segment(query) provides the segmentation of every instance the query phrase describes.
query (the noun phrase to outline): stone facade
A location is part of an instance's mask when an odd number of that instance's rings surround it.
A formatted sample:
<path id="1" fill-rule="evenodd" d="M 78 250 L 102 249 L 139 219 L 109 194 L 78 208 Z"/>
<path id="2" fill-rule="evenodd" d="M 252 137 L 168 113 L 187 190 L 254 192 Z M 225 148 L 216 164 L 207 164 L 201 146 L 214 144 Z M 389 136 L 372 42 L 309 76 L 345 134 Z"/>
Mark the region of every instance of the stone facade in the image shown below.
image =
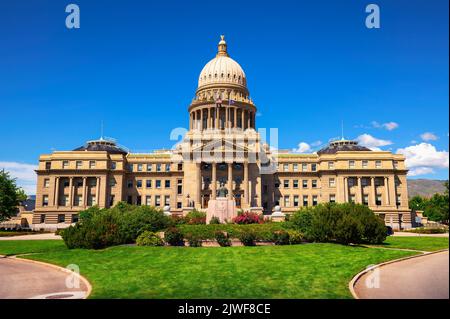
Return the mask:
<path id="1" fill-rule="evenodd" d="M 141 154 L 131 153 L 117 146 L 114 141 L 101 139 L 89 142 L 84 146 L 72 151 L 56 151 L 48 155 L 41 155 L 39 160 L 36 205 L 33 218 L 33 228 L 59 228 L 66 227 L 77 220 L 79 211 L 91 206 L 110 207 L 120 201 L 126 201 L 133 204 L 161 207 L 168 206 L 172 215 L 182 215 L 195 208 L 207 211 L 209 200 L 216 200 L 217 190 L 221 184 L 226 187 L 228 200 L 233 200 L 236 208 L 269 215 L 278 204 L 285 215 L 304 207 L 326 202 L 355 202 L 367 205 L 384 219 L 387 225 L 397 228 L 411 228 L 411 213 L 408 207 L 406 169 L 403 156 L 382 151 L 373 151 L 357 145 L 355 141 L 341 140 L 332 142 L 325 148 L 314 154 L 296 154 L 279 151 L 271 151 L 268 145 L 262 143 L 260 135 L 256 130 L 256 107 L 249 95 L 245 74 L 240 65 L 228 56 L 226 41 L 222 38 L 219 43 L 217 55 L 201 71 L 195 96 L 189 108 L 189 130 L 175 150 Z"/>

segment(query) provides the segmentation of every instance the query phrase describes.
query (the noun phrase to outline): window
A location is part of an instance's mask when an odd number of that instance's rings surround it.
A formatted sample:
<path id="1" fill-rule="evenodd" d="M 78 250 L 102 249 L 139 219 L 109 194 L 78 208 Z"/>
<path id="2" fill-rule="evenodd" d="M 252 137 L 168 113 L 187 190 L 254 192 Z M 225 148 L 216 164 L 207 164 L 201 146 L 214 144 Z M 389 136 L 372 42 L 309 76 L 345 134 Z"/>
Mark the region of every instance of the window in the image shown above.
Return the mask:
<path id="1" fill-rule="evenodd" d="M 76 207 L 82 206 L 82 195 L 76 195 L 74 198 L 74 206 L 78 206 Z"/>
<path id="2" fill-rule="evenodd" d="M 329 161 L 328 164 L 328 169 L 334 169 L 334 162 L 333 161 Z"/>
<path id="3" fill-rule="evenodd" d="M 165 180 L 165 188 L 170 188 L 170 183 L 171 185 L 170 181 L 171 180 Z"/>
<path id="4" fill-rule="evenodd" d="M 308 181 L 306 180 L 302 180 L 302 186 L 303 188 L 307 188 L 308 186 Z"/>
<path id="5" fill-rule="evenodd" d="M 58 214 L 57 221 L 58 219 L 58 223 L 64 223 L 65 221 L 65 215 L 63 214 Z"/>
<path id="6" fill-rule="evenodd" d="M 288 207 L 290 206 L 290 202 L 288 201 L 290 201 L 290 197 L 289 196 L 285 196 L 284 199 L 284 207 Z"/>
<path id="7" fill-rule="evenodd" d="M 110 180 L 110 187 L 115 187 L 116 185 L 116 181 L 114 177 L 111 177 Z"/>
<path id="8" fill-rule="evenodd" d="M 115 170 L 117 166 L 117 163 L 115 162 L 111 162 L 111 169 Z"/>
<path id="9" fill-rule="evenodd" d="M 355 181 L 354 178 L 348 178 L 348 185 L 351 187 L 355 185 Z"/>
<path id="10" fill-rule="evenodd" d="M 317 188 L 317 180 L 312 180 L 312 188 Z"/>
<path id="11" fill-rule="evenodd" d="M 127 188 L 132 188 L 133 186 L 133 181 L 132 180 L 128 180 L 127 183 Z"/>
<path id="12" fill-rule="evenodd" d="M 305 171 L 303 172 L 307 171 L 308 167 L 308 164 L 306 163 L 302 163 L 302 171 Z"/>
<path id="13" fill-rule="evenodd" d="M 136 198 L 136 205 L 140 206 L 141 204 L 141 197 L 139 194 Z"/>
<path id="14" fill-rule="evenodd" d="M 133 164 L 127 164 L 127 167 L 128 171 L 132 172 L 133 170 Z"/>
<path id="15" fill-rule="evenodd" d="M 368 186 L 368 179 L 366 178 L 361 178 L 361 185 L 364 186 Z"/>
<path id="16" fill-rule="evenodd" d="M 63 195 L 62 198 L 62 205 L 60 206 L 69 206 L 69 196 L 67 195 Z"/>
<path id="17" fill-rule="evenodd" d="M 177 202 L 177 208 L 180 209 L 182 208 L 182 202 Z"/>
<path id="18" fill-rule="evenodd" d="M 298 188 L 299 183 L 298 180 L 293 180 L 293 188 Z"/>
<path id="19" fill-rule="evenodd" d="M 45 169 L 47 170 L 51 169 L 51 162 L 45 162 Z"/>
<path id="20" fill-rule="evenodd" d="M 48 188 L 49 186 L 50 181 L 47 177 L 45 180 L 44 178 L 44 183 L 43 183 L 45 188 Z"/>
<path id="21" fill-rule="evenodd" d="M 298 171 L 298 165 L 299 164 L 295 163 L 293 165 L 293 171 L 296 172 Z"/>
<path id="22" fill-rule="evenodd" d="M 396 197 L 396 204 L 397 206 L 401 206 L 401 196 L 399 193 Z"/>
<path id="23" fill-rule="evenodd" d="M 398 161 L 393 161 L 393 165 L 394 169 L 398 169 Z"/>
<path id="24" fill-rule="evenodd" d="M 91 187 L 95 187 L 97 185 L 97 181 L 94 177 L 93 179 L 89 179 L 89 184 Z"/>
<path id="25" fill-rule="evenodd" d="M 41 225 L 43 223 L 45 223 L 46 215 L 45 214 L 41 214 L 40 217 L 40 221 Z"/>
<path id="26" fill-rule="evenodd" d="M 368 161 L 367 160 L 363 160 L 362 163 L 362 168 L 368 168 Z"/>
<path id="27" fill-rule="evenodd" d="M 177 180 L 177 193 L 178 195 L 182 195 L 182 180 Z"/>
<path id="28" fill-rule="evenodd" d="M 364 194 L 363 197 L 363 203 L 364 205 L 368 205 L 369 201 L 369 196 L 366 194 Z"/>
<path id="29" fill-rule="evenodd" d="M 283 170 L 284 172 L 288 172 L 289 170 L 289 164 L 283 164 Z"/>
<path id="30" fill-rule="evenodd" d="M 317 171 L 317 164 L 311 164 L 311 169 L 313 172 Z"/>
<path id="31" fill-rule="evenodd" d="M 329 181 L 329 187 L 335 187 L 336 186 L 335 179 L 336 178 L 330 178 Z"/>
<path id="32" fill-rule="evenodd" d="M 164 205 L 166 206 L 170 206 L 170 195 L 165 195 L 164 198 Z"/>
<path id="33" fill-rule="evenodd" d="M 331 203 L 335 203 L 336 201 L 335 195 L 334 194 L 330 194 L 329 197 L 329 202 Z"/>
<path id="34" fill-rule="evenodd" d="M 355 168 L 355 161 L 354 160 L 350 160 L 349 163 L 349 168 L 351 169 Z"/>
<path id="35" fill-rule="evenodd" d="M 279 188 L 280 184 L 278 180 L 277 182 L 275 182 L 274 186 L 276 187 L 274 188 Z"/>
<path id="36" fill-rule="evenodd" d="M 146 170 L 150 172 L 151 170 L 152 172 L 152 163 L 151 165 L 150 163 L 146 165 Z"/>
<path id="37" fill-rule="evenodd" d="M 142 188 L 142 180 L 137 180 L 136 183 L 137 188 Z"/>
<path id="38" fill-rule="evenodd" d="M 377 194 L 376 197 L 376 205 L 378 206 L 382 205 L 382 196 Z"/>
<path id="39" fill-rule="evenodd" d="M 109 205 L 110 207 L 114 206 L 115 199 L 115 195 L 110 195 L 109 198 Z"/>
<path id="40" fill-rule="evenodd" d="M 156 195 L 155 198 L 155 206 L 157 207 L 161 206 L 160 197 L 160 195 Z"/>
<path id="41" fill-rule="evenodd" d="M 143 164 L 137 164 L 137 171 L 140 172 L 141 172 L 143 168 Z"/>
<path id="42" fill-rule="evenodd" d="M 78 180 L 78 181 L 75 182 L 76 187 L 82 187 L 83 185 L 83 181 Z"/>
<path id="43" fill-rule="evenodd" d="M 312 198 L 312 202 L 313 206 L 317 206 L 318 202 L 318 196 L 316 195 L 315 194 Z"/>
<path id="44" fill-rule="evenodd" d="M 64 162 L 63 160 L 63 169 L 67 169 L 69 166 L 69 161 L 65 160 Z"/>
<path id="45" fill-rule="evenodd" d="M 161 188 L 161 180 L 156 180 L 155 185 L 156 188 Z"/>
<path id="46" fill-rule="evenodd" d="M 355 203 L 356 201 L 356 199 L 355 194 L 351 194 L 349 200 L 351 203 Z"/>
<path id="47" fill-rule="evenodd" d="M 63 182 L 63 186 L 64 188 L 69 187 L 69 183 L 70 184 L 68 180 L 64 180 Z"/>
<path id="48" fill-rule="evenodd" d="M 48 206 L 48 202 L 49 198 L 48 200 L 48 195 L 43 195 L 42 200 L 42 206 Z"/>
<path id="49" fill-rule="evenodd" d="M 150 206 L 151 206 L 151 196 L 149 195 L 148 194 L 145 198 L 145 205 Z"/>
<path id="50" fill-rule="evenodd" d="M 375 163 L 376 168 L 381 168 L 382 166 L 382 162 L 379 160 L 378 159 Z"/>
<path id="51" fill-rule="evenodd" d="M 78 214 L 73 214 L 71 217 L 71 223 L 77 223 L 79 219 L 78 216 Z"/>
<path id="52" fill-rule="evenodd" d="M 177 170 L 180 171 L 184 170 L 183 169 L 183 164 L 181 163 L 180 162 L 177 166 Z"/>
<path id="53" fill-rule="evenodd" d="M 94 195 L 89 195 L 88 198 L 88 206 L 92 206 L 96 205 L 96 196 Z"/>
<path id="54" fill-rule="evenodd" d="M 285 188 L 289 188 L 289 180 L 284 180 L 283 183 L 283 187 Z"/>
<path id="55" fill-rule="evenodd" d="M 161 164 L 156 164 L 156 170 L 157 172 L 161 172 Z"/>
<path id="56" fill-rule="evenodd" d="M 96 167 L 96 161 L 89 161 L 89 168 L 93 169 L 94 168 Z"/>
<path id="57" fill-rule="evenodd" d="M 169 164 L 165 164 L 165 170 L 166 172 L 170 172 L 171 168 L 171 165 Z"/>
<path id="58" fill-rule="evenodd" d="M 82 167 L 82 161 L 76 161 L 76 169 L 81 169 Z"/>
<path id="59" fill-rule="evenodd" d="M 293 199 L 293 203 L 294 207 L 298 207 L 299 205 L 299 197 L 298 195 L 294 195 Z"/>
<path id="60" fill-rule="evenodd" d="M 152 186 L 152 180 L 146 180 L 146 188 L 151 188 Z"/>
<path id="61" fill-rule="evenodd" d="M 304 207 L 308 206 L 308 197 L 309 196 L 305 195 L 303 197 L 303 205 Z"/>

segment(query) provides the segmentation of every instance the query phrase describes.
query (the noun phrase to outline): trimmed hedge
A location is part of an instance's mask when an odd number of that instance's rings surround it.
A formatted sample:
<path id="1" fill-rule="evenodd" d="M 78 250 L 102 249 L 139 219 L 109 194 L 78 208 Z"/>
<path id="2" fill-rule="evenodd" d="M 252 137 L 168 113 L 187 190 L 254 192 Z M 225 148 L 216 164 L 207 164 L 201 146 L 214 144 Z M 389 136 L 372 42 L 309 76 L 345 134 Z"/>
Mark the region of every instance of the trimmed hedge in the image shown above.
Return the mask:
<path id="1" fill-rule="evenodd" d="M 138 237 L 136 241 L 137 246 L 164 246 L 164 242 L 158 234 L 153 232 L 147 231 L 143 231 Z"/>

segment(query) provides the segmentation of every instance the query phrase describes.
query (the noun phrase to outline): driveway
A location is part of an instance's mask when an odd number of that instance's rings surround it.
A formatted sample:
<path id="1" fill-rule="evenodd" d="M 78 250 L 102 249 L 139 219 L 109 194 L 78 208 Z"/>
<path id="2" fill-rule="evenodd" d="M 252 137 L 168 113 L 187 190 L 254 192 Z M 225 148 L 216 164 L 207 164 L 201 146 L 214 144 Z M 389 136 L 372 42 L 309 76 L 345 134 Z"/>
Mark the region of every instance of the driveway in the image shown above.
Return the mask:
<path id="1" fill-rule="evenodd" d="M 79 281 L 79 288 L 66 288 L 66 279 L 71 275 L 53 267 L 13 258 L 0 258 L 0 299 L 26 299 L 30 298 L 47 299 L 80 299 L 87 295 L 88 288 L 82 280 Z M 73 280 L 69 280 L 69 284 L 74 282 Z"/>
<path id="2" fill-rule="evenodd" d="M 449 251 L 444 252 L 426 255 L 389 264 L 376 268 L 375 271 L 364 274 L 355 284 L 355 291 L 359 298 L 364 299 L 449 299 Z"/>
<path id="3" fill-rule="evenodd" d="M 0 237 L 0 241 L 3 240 L 47 240 L 49 239 L 60 240 L 63 238 L 62 237 L 53 233 L 44 233 L 42 234 L 32 234 L 26 235 L 10 236 Z"/>

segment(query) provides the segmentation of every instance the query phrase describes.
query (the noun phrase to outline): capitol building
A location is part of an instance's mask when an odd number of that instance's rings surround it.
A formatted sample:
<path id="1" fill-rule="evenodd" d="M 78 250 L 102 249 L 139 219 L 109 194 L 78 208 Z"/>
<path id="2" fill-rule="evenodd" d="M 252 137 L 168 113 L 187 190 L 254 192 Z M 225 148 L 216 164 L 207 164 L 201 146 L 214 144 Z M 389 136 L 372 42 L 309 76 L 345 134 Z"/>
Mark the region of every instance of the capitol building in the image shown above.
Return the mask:
<path id="1" fill-rule="evenodd" d="M 330 142 L 326 147 L 312 154 L 298 154 L 274 150 L 265 143 L 257 130 L 256 119 L 257 107 L 250 97 L 245 73 L 241 66 L 229 56 L 227 44 L 222 35 L 215 57 L 206 64 L 200 72 L 194 98 L 187 109 L 189 120 L 189 130 L 182 141 L 171 151 L 164 150 L 151 153 L 132 153 L 112 140 L 100 138 L 70 151 L 57 151 L 40 156 L 37 177 L 36 207 L 33 214 L 33 229 L 53 229 L 64 228 L 77 221 L 79 212 L 94 205 L 104 208 L 112 207 L 121 200 L 136 205 L 147 205 L 163 208 L 167 214 L 183 215 L 194 209 L 206 211 L 220 199 L 230 203 L 231 214 L 237 214 L 237 210 L 250 211 L 269 216 L 284 216 L 305 207 L 330 202 L 342 203 L 353 202 L 367 205 L 389 225 L 395 229 L 411 227 L 411 212 L 408 207 L 408 199 L 405 160 L 404 156 L 385 151 L 374 151 L 359 145 L 356 141 L 342 139 Z"/>

